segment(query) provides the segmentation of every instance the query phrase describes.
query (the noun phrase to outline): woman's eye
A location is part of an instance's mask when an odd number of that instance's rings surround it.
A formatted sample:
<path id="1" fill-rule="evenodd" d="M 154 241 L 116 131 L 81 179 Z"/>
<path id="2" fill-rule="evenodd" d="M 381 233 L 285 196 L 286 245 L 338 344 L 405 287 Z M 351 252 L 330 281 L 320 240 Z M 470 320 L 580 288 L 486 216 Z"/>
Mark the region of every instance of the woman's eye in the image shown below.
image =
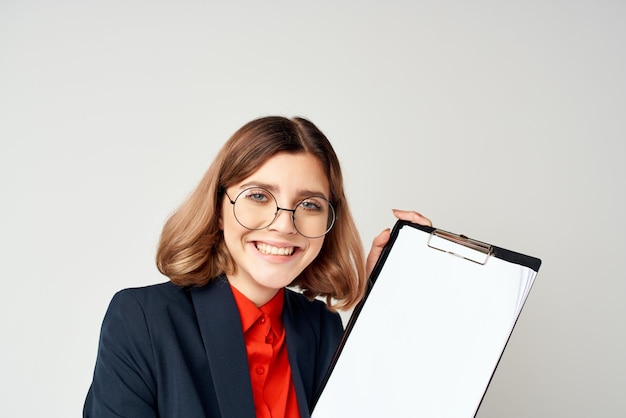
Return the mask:
<path id="1" fill-rule="evenodd" d="M 311 199 L 307 199 L 303 201 L 298 205 L 307 212 L 317 212 L 322 210 L 322 204 L 319 202 L 315 200 Z"/>
<path id="2" fill-rule="evenodd" d="M 248 192 L 247 192 L 245 196 L 246 198 L 254 202 L 262 203 L 269 202 L 271 199 L 269 192 L 261 190 L 252 190 Z"/>

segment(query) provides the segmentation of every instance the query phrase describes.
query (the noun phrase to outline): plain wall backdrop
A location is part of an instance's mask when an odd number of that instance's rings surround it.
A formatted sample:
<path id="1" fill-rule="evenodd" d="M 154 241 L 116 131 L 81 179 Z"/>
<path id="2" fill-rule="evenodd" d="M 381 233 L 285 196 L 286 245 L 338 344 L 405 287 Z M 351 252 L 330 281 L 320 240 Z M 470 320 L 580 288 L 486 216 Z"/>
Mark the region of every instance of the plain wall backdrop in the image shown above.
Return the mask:
<path id="1" fill-rule="evenodd" d="M 92 376 L 101 322 L 110 298 L 119 289 L 165 281 L 154 265 L 155 249 L 164 220 L 194 187 L 225 140 L 246 121 L 269 114 L 308 117 L 328 135 L 342 161 L 349 199 L 366 248 L 377 233 L 395 223 L 390 208 L 417 209 L 431 218 L 436 226 L 542 258 L 544 263 L 479 412 L 478 417 L 622 417 L 626 415 L 626 195 L 626 41 L 626 2 L 616 0 L 446 1 L 255 2 L 167 1 L 0 1 L 0 366 L 0 417 L 78 417 Z"/>

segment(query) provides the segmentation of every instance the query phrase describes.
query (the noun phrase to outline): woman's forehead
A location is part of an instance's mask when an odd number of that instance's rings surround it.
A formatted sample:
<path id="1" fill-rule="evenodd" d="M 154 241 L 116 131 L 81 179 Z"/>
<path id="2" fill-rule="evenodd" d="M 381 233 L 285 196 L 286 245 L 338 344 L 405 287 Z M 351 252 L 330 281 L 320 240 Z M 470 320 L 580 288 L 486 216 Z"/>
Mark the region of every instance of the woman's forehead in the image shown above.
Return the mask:
<path id="1" fill-rule="evenodd" d="M 275 194 L 284 194 L 302 196 L 322 195 L 328 198 L 330 191 L 329 181 L 321 162 L 314 155 L 302 153 L 295 154 L 281 153 L 271 157 L 249 176 L 235 186 L 241 190 L 255 186 L 264 188 Z"/>

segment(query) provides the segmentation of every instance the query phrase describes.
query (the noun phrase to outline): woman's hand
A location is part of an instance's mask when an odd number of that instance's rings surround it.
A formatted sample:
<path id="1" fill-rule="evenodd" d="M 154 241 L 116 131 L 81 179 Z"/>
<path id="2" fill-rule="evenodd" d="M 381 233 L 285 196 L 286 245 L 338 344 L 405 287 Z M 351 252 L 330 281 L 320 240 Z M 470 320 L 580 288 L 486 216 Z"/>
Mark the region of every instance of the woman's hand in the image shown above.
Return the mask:
<path id="1" fill-rule="evenodd" d="M 366 260 L 366 270 L 368 278 L 371 273 L 382 252 L 384 247 L 390 239 L 390 229 L 386 229 L 373 239 L 372 246 Z M 393 209 L 393 213 L 399 220 L 403 220 L 427 226 L 432 226 L 432 222 L 427 218 L 415 211 L 409 211 Z"/>

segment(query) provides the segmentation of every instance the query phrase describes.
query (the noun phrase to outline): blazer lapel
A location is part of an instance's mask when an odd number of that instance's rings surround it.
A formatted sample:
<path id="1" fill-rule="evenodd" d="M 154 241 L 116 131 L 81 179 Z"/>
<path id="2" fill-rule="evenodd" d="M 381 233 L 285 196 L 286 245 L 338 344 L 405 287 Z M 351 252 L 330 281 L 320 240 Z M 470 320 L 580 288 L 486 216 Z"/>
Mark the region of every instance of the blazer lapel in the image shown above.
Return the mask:
<path id="1" fill-rule="evenodd" d="M 311 370 L 315 362 L 314 355 L 315 345 L 315 341 L 310 338 L 305 338 L 301 333 L 302 330 L 308 331 L 308 324 L 299 321 L 303 313 L 299 311 L 299 306 L 291 300 L 289 292 L 285 291 L 285 303 L 282 316 L 285 329 L 288 353 L 289 360 L 301 418 L 310 418 L 309 403 L 312 397 L 313 387 L 313 378 Z"/>
<path id="2" fill-rule="evenodd" d="M 205 350 L 207 355 L 222 417 L 249 417 L 253 418 L 256 416 L 250 379 L 244 337 L 237 307 L 226 277 L 222 276 L 211 281 L 203 287 L 191 289 L 191 295 Z"/>

